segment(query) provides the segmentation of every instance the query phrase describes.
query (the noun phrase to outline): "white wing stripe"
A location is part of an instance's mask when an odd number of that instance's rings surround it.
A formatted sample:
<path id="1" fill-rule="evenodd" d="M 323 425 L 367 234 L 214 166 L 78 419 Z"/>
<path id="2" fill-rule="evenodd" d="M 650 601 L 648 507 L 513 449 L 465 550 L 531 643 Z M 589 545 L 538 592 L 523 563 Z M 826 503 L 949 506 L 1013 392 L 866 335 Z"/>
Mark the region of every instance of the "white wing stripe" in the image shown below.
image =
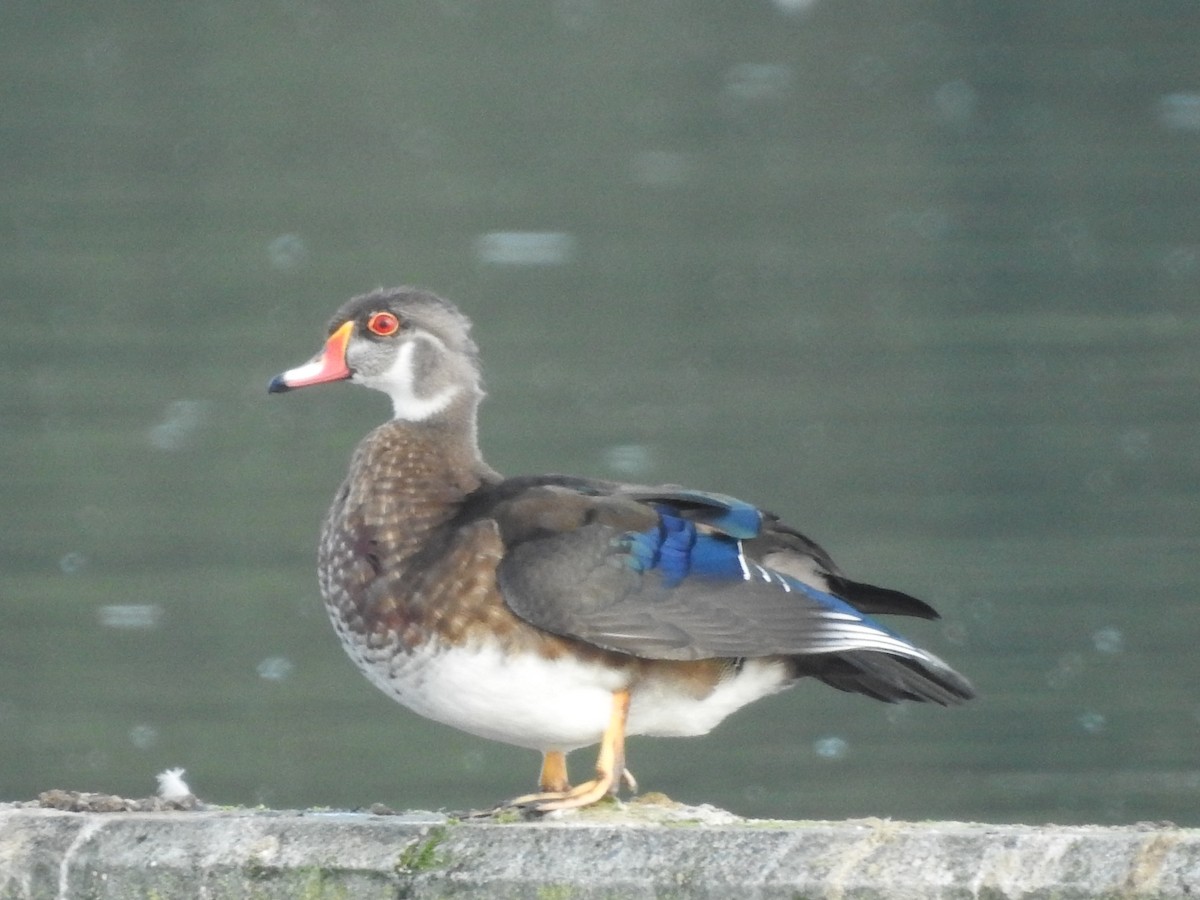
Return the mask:
<path id="1" fill-rule="evenodd" d="M 750 581 L 752 576 L 744 552 L 744 547 L 742 539 L 737 541 L 738 553 L 738 559 L 743 575 L 743 580 Z"/>
<path id="2" fill-rule="evenodd" d="M 856 650 L 873 650 L 887 652 L 925 661 L 933 661 L 933 656 L 903 640 L 865 625 L 855 625 L 845 624 L 822 629 L 816 638 L 812 652 L 838 652 Z"/>

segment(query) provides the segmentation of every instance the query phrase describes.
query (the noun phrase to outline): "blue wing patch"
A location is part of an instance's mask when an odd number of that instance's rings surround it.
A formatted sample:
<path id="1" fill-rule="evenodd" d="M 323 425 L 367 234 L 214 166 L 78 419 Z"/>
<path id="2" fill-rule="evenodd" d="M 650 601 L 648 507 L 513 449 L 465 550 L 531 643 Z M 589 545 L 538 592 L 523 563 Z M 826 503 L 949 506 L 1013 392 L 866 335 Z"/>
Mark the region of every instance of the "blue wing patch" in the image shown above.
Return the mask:
<path id="1" fill-rule="evenodd" d="M 738 539 L 749 539 L 759 535 L 762 524 L 762 514 L 756 507 L 743 501 L 723 495 L 691 491 L 680 492 L 679 499 L 694 501 L 702 507 L 697 512 L 696 518 L 704 524 L 730 537 Z"/>
<path id="2" fill-rule="evenodd" d="M 719 533 L 698 530 L 692 518 L 682 518 L 673 508 L 660 503 L 654 504 L 659 514 L 659 527 L 623 535 L 615 542 L 630 569 L 640 573 L 658 572 L 666 589 L 675 588 L 691 577 L 773 585 L 783 592 L 803 595 L 852 628 L 876 633 L 912 647 L 909 641 L 857 610 L 841 598 L 750 560 L 744 555 L 741 534 L 751 537 L 757 534 L 761 515 L 757 509 L 740 501 L 722 498 L 727 504 L 718 515 L 701 517 L 704 524 L 715 528 L 717 522 L 727 523 L 732 534 L 724 529 Z M 712 503 L 714 495 L 697 493 L 696 499 L 703 499 L 707 505 Z M 753 514 L 753 531 L 749 529 Z"/>
<path id="3" fill-rule="evenodd" d="M 747 502 L 726 495 L 680 488 L 660 491 L 630 491 L 629 496 L 653 506 L 662 514 L 677 516 L 709 527 L 735 539 L 749 539 L 757 536 L 761 533 L 763 515 L 760 510 Z"/>
<path id="4" fill-rule="evenodd" d="M 660 510 L 660 523 L 658 528 L 645 531 L 628 533 L 618 540 L 618 547 L 628 554 L 626 563 L 634 570 L 642 573 L 657 570 L 668 588 L 676 587 L 688 576 L 704 576 L 718 578 L 744 578 L 739 542 L 723 535 L 700 534 L 693 522 Z"/>

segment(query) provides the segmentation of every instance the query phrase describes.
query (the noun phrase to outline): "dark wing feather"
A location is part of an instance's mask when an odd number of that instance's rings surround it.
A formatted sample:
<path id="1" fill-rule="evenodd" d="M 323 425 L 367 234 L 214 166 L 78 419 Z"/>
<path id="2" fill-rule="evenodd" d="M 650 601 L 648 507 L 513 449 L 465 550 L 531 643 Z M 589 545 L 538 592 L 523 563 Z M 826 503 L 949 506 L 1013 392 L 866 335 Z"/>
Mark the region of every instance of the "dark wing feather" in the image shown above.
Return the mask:
<path id="1" fill-rule="evenodd" d="M 486 511 L 497 522 L 506 550 L 497 572 L 503 596 L 516 614 L 542 629 L 643 658 L 676 659 L 794 656 L 799 674 L 814 675 L 833 686 L 890 700 L 910 698 L 949 702 L 970 696 L 970 685 L 940 660 L 865 616 L 863 608 L 914 615 L 936 615 L 928 606 L 906 595 L 845 580 L 821 548 L 747 504 L 727 497 L 675 488 L 629 488 L 609 483 L 551 476 L 495 486 Z"/>
<path id="2" fill-rule="evenodd" d="M 899 650 L 907 643 L 852 621 L 836 618 L 828 608 L 796 590 L 784 591 L 778 583 L 759 580 L 748 582 L 696 577 L 671 586 L 657 573 L 631 570 L 622 551 L 613 546 L 619 536 L 609 527 L 592 524 L 567 532 L 529 540 L 509 548 L 498 572 L 502 593 L 517 614 L 548 631 L 574 637 L 605 648 L 648 658 L 685 659 L 835 652 L 871 640 Z"/>
<path id="3" fill-rule="evenodd" d="M 943 705 L 952 705 L 974 696 L 974 689 L 968 681 L 936 656 L 926 653 L 924 659 L 918 660 L 890 654 L 853 651 L 846 653 L 806 657 L 793 659 L 798 675 L 810 676 L 840 690 L 867 695 L 886 702 L 902 700 L 930 701 Z"/>
<path id="4" fill-rule="evenodd" d="M 841 597 L 859 611 L 869 615 L 887 614 L 909 616 L 934 620 L 941 618 L 935 609 L 924 602 L 905 593 L 895 590 L 853 581 L 837 575 L 830 575 L 828 579 L 831 592 Z"/>

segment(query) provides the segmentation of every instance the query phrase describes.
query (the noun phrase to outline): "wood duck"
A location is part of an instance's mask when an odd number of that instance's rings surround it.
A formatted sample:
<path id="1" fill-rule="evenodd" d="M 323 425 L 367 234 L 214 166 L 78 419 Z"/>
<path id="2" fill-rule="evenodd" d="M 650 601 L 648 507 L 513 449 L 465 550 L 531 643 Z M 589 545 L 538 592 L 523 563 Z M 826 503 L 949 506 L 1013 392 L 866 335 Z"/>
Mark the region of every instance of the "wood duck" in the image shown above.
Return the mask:
<path id="1" fill-rule="evenodd" d="M 451 303 L 423 290 L 404 287 L 355 296 L 333 316 L 324 347 L 311 361 L 273 378 L 270 393 L 345 379 L 389 394 L 395 416 L 361 441 L 325 520 L 319 546 L 319 582 L 331 620 L 347 652 L 372 683 L 418 714 L 479 736 L 542 752 L 538 791 L 508 802 L 536 813 L 585 806 L 635 783 L 625 767 L 626 735 L 684 736 L 705 734 L 738 708 L 807 677 L 882 701 L 915 700 L 951 705 L 973 697 L 972 685 L 944 662 L 869 617 L 881 613 L 937 619 L 932 607 L 904 593 L 848 580 L 819 546 L 766 511 L 729 496 L 673 486 L 645 486 L 554 474 L 504 478 L 485 463 L 477 445 L 476 413 L 483 393 L 478 353 L 467 318 Z M 595 777 L 571 788 L 565 761 L 569 750 L 600 743 Z"/>

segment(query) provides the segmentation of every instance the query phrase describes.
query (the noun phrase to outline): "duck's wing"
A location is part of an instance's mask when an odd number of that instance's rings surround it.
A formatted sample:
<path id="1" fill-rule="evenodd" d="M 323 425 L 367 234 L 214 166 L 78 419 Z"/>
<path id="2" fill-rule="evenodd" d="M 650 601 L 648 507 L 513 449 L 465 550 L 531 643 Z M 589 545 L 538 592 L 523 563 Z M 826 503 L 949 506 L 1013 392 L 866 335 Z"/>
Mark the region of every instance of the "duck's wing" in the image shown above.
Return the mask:
<path id="1" fill-rule="evenodd" d="M 556 476 L 505 481 L 476 503 L 475 513 L 494 519 L 505 548 L 496 573 L 504 599 L 517 615 L 545 630 L 612 650 L 650 659 L 793 657 L 798 675 L 811 675 L 840 688 L 889 700 L 918 699 L 950 704 L 972 696 L 970 684 L 942 661 L 869 617 L 867 611 L 936 617 L 931 607 L 902 593 L 851 582 L 840 575 L 827 554 L 814 543 L 748 503 L 721 495 L 672 487 L 648 488 Z"/>

